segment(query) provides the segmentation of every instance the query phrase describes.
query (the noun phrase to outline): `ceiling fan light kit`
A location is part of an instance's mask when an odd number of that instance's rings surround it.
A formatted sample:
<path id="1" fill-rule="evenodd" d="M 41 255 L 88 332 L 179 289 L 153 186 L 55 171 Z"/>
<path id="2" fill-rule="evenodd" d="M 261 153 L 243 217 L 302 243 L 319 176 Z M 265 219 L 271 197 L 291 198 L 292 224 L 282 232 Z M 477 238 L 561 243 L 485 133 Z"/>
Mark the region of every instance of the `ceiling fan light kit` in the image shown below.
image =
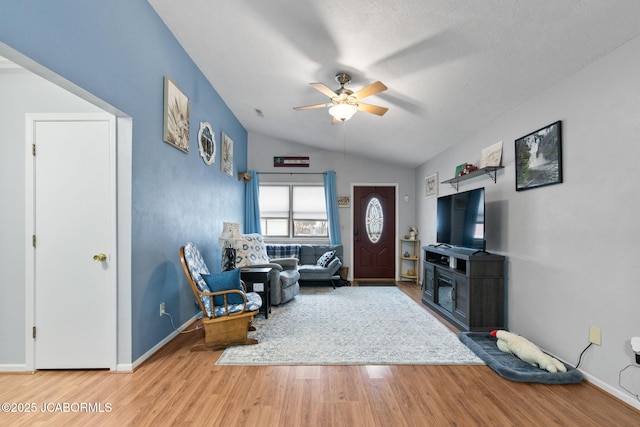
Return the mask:
<path id="1" fill-rule="evenodd" d="M 332 106 L 329 110 L 329 114 L 333 116 L 335 119 L 343 122 L 350 119 L 354 115 L 357 110 L 357 105 L 345 103 L 341 103 Z"/>
<path id="2" fill-rule="evenodd" d="M 331 98 L 331 103 L 319 104 L 299 107 L 295 107 L 294 110 L 302 110 L 329 107 L 329 113 L 334 119 L 331 123 L 338 123 L 347 121 L 359 110 L 380 116 L 384 115 L 388 110 L 387 108 L 368 104 L 359 103 L 359 101 L 368 96 L 374 95 L 387 89 L 385 85 L 378 81 L 369 85 L 355 93 L 343 86 L 351 82 L 351 75 L 341 72 L 336 75 L 335 80 L 342 86 L 335 92 L 322 83 L 310 83 L 311 86 L 325 95 Z"/>

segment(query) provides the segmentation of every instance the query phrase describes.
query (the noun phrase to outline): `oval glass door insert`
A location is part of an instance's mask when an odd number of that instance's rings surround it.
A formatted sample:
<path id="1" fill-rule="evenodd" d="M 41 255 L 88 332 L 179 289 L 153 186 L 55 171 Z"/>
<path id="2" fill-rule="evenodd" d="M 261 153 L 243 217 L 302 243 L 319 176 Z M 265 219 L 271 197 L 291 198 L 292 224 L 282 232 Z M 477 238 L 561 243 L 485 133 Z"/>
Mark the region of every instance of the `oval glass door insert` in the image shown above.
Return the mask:
<path id="1" fill-rule="evenodd" d="M 383 215 L 382 206 L 378 198 L 373 197 L 369 202 L 367 206 L 366 213 L 366 229 L 369 240 L 373 243 L 377 243 L 379 240 L 382 232 L 383 226 Z"/>

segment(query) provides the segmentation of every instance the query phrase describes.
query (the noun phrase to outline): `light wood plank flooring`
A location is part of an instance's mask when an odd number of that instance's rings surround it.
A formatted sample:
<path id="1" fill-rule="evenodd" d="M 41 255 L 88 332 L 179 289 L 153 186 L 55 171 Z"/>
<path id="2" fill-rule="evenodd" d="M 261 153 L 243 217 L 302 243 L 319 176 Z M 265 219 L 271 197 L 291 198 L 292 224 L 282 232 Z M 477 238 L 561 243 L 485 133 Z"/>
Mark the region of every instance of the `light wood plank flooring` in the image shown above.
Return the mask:
<path id="1" fill-rule="evenodd" d="M 35 403 L 37 413 L 0 413 L 0 425 L 25 426 L 43 425 L 114 426 L 144 425 L 167 426 L 181 425 L 234 426 L 484 426 L 640 426 L 640 412 L 586 383 L 565 386 L 515 383 L 504 380 L 486 366 L 288 366 L 242 367 L 218 366 L 214 364 L 221 352 L 190 352 L 189 348 L 202 338 L 199 332 L 178 336 L 147 361 L 134 373 L 115 373 L 104 371 L 40 371 L 35 374 L 0 374 L 0 402 Z M 69 411 L 78 410 L 81 402 L 99 403 L 106 412 L 98 413 L 63 412 L 65 402 Z M 414 284 L 399 284 L 400 288 L 419 302 L 421 289 Z M 61 412 L 40 412 L 42 407 L 50 402 L 48 409 Z"/>

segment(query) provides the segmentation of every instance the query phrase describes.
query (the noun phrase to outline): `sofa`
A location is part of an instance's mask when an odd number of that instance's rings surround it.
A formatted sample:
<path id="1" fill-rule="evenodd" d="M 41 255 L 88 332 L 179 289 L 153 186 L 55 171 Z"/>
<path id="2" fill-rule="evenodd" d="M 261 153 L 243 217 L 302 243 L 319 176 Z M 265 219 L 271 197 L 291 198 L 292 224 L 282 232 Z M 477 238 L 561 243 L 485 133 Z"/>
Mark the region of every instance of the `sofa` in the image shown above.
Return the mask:
<path id="1" fill-rule="evenodd" d="M 340 279 L 339 273 L 343 263 L 343 249 L 342 245 L 301 245 L 298 269 L 300 276 L 300 280 L 306 282 L 330 281 L 335 286 L 336 282 Z M 320 264 L 319 261 L 322 256 L 335 250 L 335 255 L 329 259 L 328 263 Z"/>
<path id="2" fill-rule="evenodd" d="M 343 245 L 285 244 L 267 244 L 266 248 L 269 258 L 273 260 L 282 259 L 295 259 L 298 261 L 297 270 L 300 276 L 300 282 L 304 283 L 313 282 L 330 282 L 334 287 L 340 278 L 339 274 L 340 270 L 343 265 Z"/>
<path id="3" fill-rule="evenodd" d="M 299 293 L 300 283 L 329 282 L 335 287 L 340 279 L 339 273 L 343 263 L 343 245 L 283 244 L 265 244 L 261 234 L 241 234 L 242 242 L 236 253 L 236 267 L 250 266 L 255 267 L 267 267 L 272 268 L 270 275 L 270 297 L 272 305 L 279 305 L 291 300 Z"/>

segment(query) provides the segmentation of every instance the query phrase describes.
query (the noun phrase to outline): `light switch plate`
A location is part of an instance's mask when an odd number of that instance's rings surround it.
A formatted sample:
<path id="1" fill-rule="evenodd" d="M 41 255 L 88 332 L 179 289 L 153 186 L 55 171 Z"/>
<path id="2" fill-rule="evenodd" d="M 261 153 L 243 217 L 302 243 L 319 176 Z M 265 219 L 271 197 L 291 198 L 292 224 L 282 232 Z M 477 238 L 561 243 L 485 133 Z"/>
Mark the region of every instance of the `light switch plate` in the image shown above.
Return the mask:
<path id="1" fill-rule="evenodd" d="M 253 283 L 253 288 L 254 292 L 264 292 L 264 283 Z"/>

